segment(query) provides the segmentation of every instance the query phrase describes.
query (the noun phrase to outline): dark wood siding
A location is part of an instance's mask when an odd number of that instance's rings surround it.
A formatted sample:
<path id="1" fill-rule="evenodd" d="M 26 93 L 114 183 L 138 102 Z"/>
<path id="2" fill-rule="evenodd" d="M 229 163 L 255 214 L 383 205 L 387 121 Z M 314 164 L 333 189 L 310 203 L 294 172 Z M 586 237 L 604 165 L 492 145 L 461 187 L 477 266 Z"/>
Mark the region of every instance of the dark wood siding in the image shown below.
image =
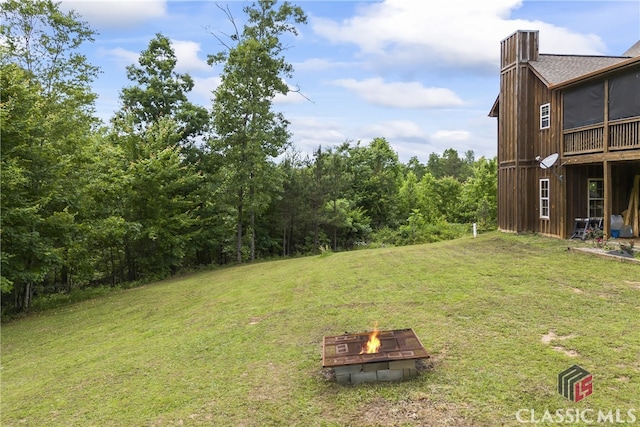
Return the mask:
<path id="1" fill-rule="evenodd" d="M 540 130 L 539 111 L 540 105 L 550 102 L 551 93 L 544 83 L 539 80 L 530 69 L 528 61 L 538 59 L 538 32 L 519 32 L 502 42 L 502 52 L 498 123 L 499 204 L 498 211 L 498 224 L 500 229 L 512 231 L 538 231 L 546 234 L 552 232 L 549 219 L 540 219 L 539 194 L 539 179 L 550 172 L 541 170 L 535 156 L 545 157 L 557 151 L 551 137 L 551 129 Z M 551 203 L 552 214 L 556 216 L 557 203 Z"/>
<path id="2" fill-rule="evenodd" d="M 584 218 L 588 213 L 587 184 L 588 178 L 603 178 L 605 191 L 605 232 L 608 232 L 609 216 L 621 214 L 627 207 L 634 176 L 640 174 L 640 116 L 607 121 L 608 90 L 604 90 L 603 111 L 604 123 L 563 132 L 563 92 L 583 83 L 596 84 L 601 81 L 605 88 L 609 78 L 640 72 L 638 63 L 627 64 L 622 71 L 608 69 L 601 74 L 585 76 L 583 80 L 549 87 L 531 68 L 530 61 L 538 60 L 538 31 L 518 31 L 501 42 L 500 94 L 491 114 L 498 117 L 498 225 L 501 230 L 519 232 L 535 232 L 565 238 L 569 237 L 573 231 L 575 218 Z M 539 185 L 542 178 L 549 178 L 550 215 L 548 219 L 540 217 L 540 202 Z M 550 103 L 550 129 L 540 129 L 540 105 Z M 554 153 L 559 153 L 559 160 L 552 168 L 541 169 L 536 157 L 544 158 Z M 598 144 L 591 144 L 591 140 L 597 140 Z M 637 237 L 640 230 L 633 230 Z"/>
<path id="3" fill-rule="evenodd" d="M 573 229 L 575 218 L 580 218 L 585 217 L 588 213 L 588 193 L 587 188 L 589 179 L 600 179 L 604 178 L 604 169 L 602 164 L 590 164 L 586 165 L 578 165 L 567 167 L 565 180 L 567 187 L 567 218 L 569 219 L 564 230 L 565 236 L 570 236 Z M 640 161 L 631 161 L 612 164 L 611 171 L 612 192 L 611 199 L 611 215 L 621 215 L 627 208 L 633 185 L 633 177 L 640 173 Z"/>

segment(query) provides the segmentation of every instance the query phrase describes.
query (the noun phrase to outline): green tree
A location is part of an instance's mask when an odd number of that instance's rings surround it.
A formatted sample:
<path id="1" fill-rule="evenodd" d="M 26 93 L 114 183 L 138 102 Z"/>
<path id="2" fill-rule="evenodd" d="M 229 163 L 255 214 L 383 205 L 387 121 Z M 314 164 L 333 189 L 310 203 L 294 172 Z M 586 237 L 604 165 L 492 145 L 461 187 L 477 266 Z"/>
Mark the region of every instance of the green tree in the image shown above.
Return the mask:
<path id="1" fill-rule="evenodd" d="M 438 195 L 436 192 L 436 188 L 437 180 L 432 174 L 428 172 L 421 179 L 417 186 L 418 209 L 425 221 L 433 223 L 442 219 L 443 217 L 439 208 Z"/>
<path id="2" fill-rule="evenodd" d="M 160 149 L 151 155 L 131 164 L 129 172 L 132 178 L 128 213 L 133 216 L 126 218 L 129 222 L 139 222 L 142 226 L 140 235 L 135 244 L 137 255 L 136 265 L 140 275 L 151 274 L 161 276 L 174 273 L 183 265 L 183 261 L 190 250 L 189 245 L 194 233 L 198 231 L 195 207 L 197 202 L 193 190 L 203 177 L 195 171 L 193 166 L 182 163 L 180 146 L 174 145 Z M 180 132 L 176 123 L 167 119 L 156 124 L 158 128 L 148 134 L 146 143 L 160 143 L 172 135 L 176 135 Z"/>
<path id="3" fill-rule="evenodd" d="M 288 256 L 302 250 L 304 242 L 301 238 L 310 226 L 312 216 L 309 201 L 310 188 L 312 181 L 310 177 L 309 158 L 300 159 L 300 153 L 295 151 L 287 154 L 278 166 L 283 177 L 283 190 L 282 197 L 277 198 L 273 201 L 275 218 L 270 223 L 277 224 L 278 228 L 272 234 L 281 233 L 281 256 Z"/>
<path id="4" fill-rule="evenodd" d="M 29 142 L 40 133 L 37 125 L 41 118 L 40 114 L 43 101 L 39 94 L 39 86 L 29 83 L 29 73 L 16 65 L 2 65 L 0 80 L 2 88 L 0 110 L 2 122 L 1 130 L 2 148 L 0 176 L 1 183 L 2 214 L 0 218 L 2 237 L 1 253 L 2 269 L 2 292 L 14 291 L 12 304 L 19 309 L 28 309 L 34 285 L 43 281 L 56 259 L 53 255 L 51 242 L 45 241 L 41 238 L 46 213 L 42 211 L 47 203 L 46 193 L 32 189 L 32 184 L 37 183 L 37 172 L 32 168 L 44 162 L 39 157 L 44 152 L 36 150 Z"/>
<path id="5" fill-rule="evenodd" d="M 120 181 L 126 185 L 121 196 L 120 210 L 111 213 L 104 219 L 117 226 L 119 232 L 112 237 L 122 243 L 128 280 L 135 280 L 145 276 L 164 276 L 178 270 L 187 260 L 198 258 L 198 248 L 193 242 L 204 243 L 197 235 L 202 230 L 194 219 L 198 218 L 210 225 L 210 218 L 201 216 L 212 212 L 206 201 L 214 193 L 206 194 L 203 189 L 211 190 L 210 181 L 204 179 L 204 169 L 214 163 L 199 164 L 203 157 L 201 151 L 193 145 L 195 139 L 206 132 L 209 116 L 207 110 L 189 102 L 187 96 L 194 86 L 192 78 L 187 74 L 180 74 L 175 71 L 177 60 L 169 39 L 161 34 L 157 34 L 139 56 L 138 65 L 127 66 L 127 75 L 133 84 L 123 89 L 120 96 L 122 107 L 113 117 L 110 139 L 118 150 L 113 153 L 121 158 Z"/>
<path id="6" fill-rule="evenodd" d="M 8 0 L 1 4 L 2 23 L 0 31 L 3 41 L 0 45 L 0 65 L 2 69 L 2 237 L 3 287 L 5 291 L 11 288 L 13 308 L 27 310 L 36 287 L 61 280 L 66 285 L 73 283 L 74 265 L 82 261 L 77 258 L 82 254 L 81 224 L 77 221 L 83 200 L 82 178 L 89 158 L 86 144 L 97 120 L 92 116 L 94 96 L 89 87 L 98 72 L 78 50 L 83 43 L 93 41 L 93 32 L 74 12 L 62 13 L 55 4 L 47 0 L 16 1 Z"/>
<path id="7" fill-rule="evenodd" d="M 118 208 L 106 214 L 105 220 L 120 226 L 119 234 L 113 236 L 122 242 L 128 280 L 136 280 L 147 277 L 161 277 L 174 273 L 183 266 L 186 258 L 194 258 L 196 249 L 190 244 L 200 229 L 197 219 L 202 211 L 199 188 L 205 177 L 193 165 L 183 161 L 183 149 L 180 145 L 182 125 L 169 116 L 160 118 L 151 124 L 140 134 L 133 130 L 135 118 L 130 115 L 120 115 L 114 122 L 114 128 L 109 138 L 115 148 L 113 154 L 120 169 L 113 172 L 119 175 L 115 180 L 120 185 L 121 193 L 108 195 L 116 198 L 111 205 Z"/>
<path id="8" fill-rule="evenodd" d="M 419 182 L 427 171 L 427 167 L 421 163 L 416 156 L 412 156 L 409 161 L 405 167 L 405 174 L 406 176 L 409 172 L 413 172 Z"/>
<path id="9" fill-rule="evenodd" d="M 446 219 L 446 221 L 455 223 L 459 222 L 463 222 L 460 213 L 462 185 L 458 180 L 451 176 L 446 176 L 435 181 L 433 189 L 434 189 L 434 200 L 439 214 Z"/>
<path id="10" fill-rule="evenodd" d="M 162 119 L 170 117 L 177 126 L 176 135 L 180 144 L 184 146 L 190 146 L 194 137 L 201 136 L 206 129 L 209 118 L 208 112 L 205 108 L 197 106 L 188 101 L 187 94 L 194 88 L 194 82 L 189 74 L 181 74 L 176 72 L 177 59 L 169 38 L 159 33 L 150 42 L 147 49 L 141 52 L 138 62 L 139 66 L 131 65 L 127 67 L 127 77 L 134 85 L 123 89 L 120 96 L 122 107 L 121 111 L 116 114 L 116 120 L 122 119 L 124 115 L 130 115 L 133 122 L 133 130 L 138 133 L 144 133 L 148 128 Z"/>
<path id="11" fill-rule="evenodd" d="M 350 215 L 358 208 L 351 189 L 353 175 L 349 171 L 348 159 L 344 151 L 331 149 L 323 150 L 319 146 L 314 155 L 315 160 L 311 166 L 313 178 L 311 185 L 307 187 L 312 208 L 313 228 L 313 243 L 314 253 L 321 246 L 320 237 L 326 235 L 331 236 L 332 245 L 337 251 L 338 241 L 346 241 L 343 235 L 348 229 L 336 224 L 351 221 Z M 326 234 L 321 231 L 324 225 Z M 338 220 L 341 216 L 345 221 Z M 348 148 L 348 142 L 343 145 Z M 365 221 L 368 225 L 369 220 Z"/>
<path id="12" fill-rule="evenodd" d="M 463 183 L 470 175 L 474 160 L 474 156 L 473 151 L 467 151 L 465 154 L 465 159 L 461 159 L 455 149 L 450 148 L 445 150 L 441 156 L 435 153 L 430 154 L 427 164 L 427 167 L 434 177 L 438 179 L 449 176 L 454 178 Z"/>
<path id="13" fill-rule="evenodd" d="M 365 210 L 366 214 L 370 217 L 372 226 L 378 228 L 385 226 L 397 227 L 399 218 L 397 208 L 399 187 L 401 180 L 401 168 L 397 155 L 388 142 L 383 138 L 374 138 L 367 147 L 363 147 L 358 144 L 354 147 L 347 147 L 349 158 L 348 157 L 349 172 L 353 175 L 354 201 Z"/>
<path id="14" fill-rule="evenodd" d="M 216 137 L 211 143 L 211 149 L 225 158 L 225 171 L 229 202 L 236 210 L 236 258 L 239 263 L 243 261 L 243 239 L 248 227 L 250 246 L 250 258 L 255 259 L 255 217 L 262 212 L 281 188 L 272 160 L 281 154 L 289 143 L 288 123 L 283 114 L 274 111 L 272 104 L 275 95 L 289 93 L 289 87 L 283 78 L 292 77 L 293 67 L 286 60 L 283 54 L 286 48 L 281 39 L 288 34 L 297 35 L 295 24 L 306 23 L 306 17 L 301 8 L 293 6 L 286 2 L 281 3 L 276 10 L 276 0 L 263 0 L 243 8 L 249 20 L 240 32 L 228 10 L 228 15 L 236 31 L 230 38 L 234 45 L 226 45 L 228 50 L 209 56 L 209 64 L 223 64 L 220 86 L 215 90 L 212 122 Z"/>
<path id="15" fill-rule="evenodd" d="M 406 223 L 399 228 L 399 233 L 402 239 L 402 244 L 413 244 L 422 242 L 426 238 L 425 233 L 428 225 L 422 213 L 414 208 L 408 216 Z"/>
<path id="16" fill-rule="evenodd" d="M 95 96 L 89 86 L 100 70 L 88 62 L 86 56 L 78 52 L 82 43 L 93 42 L 95 33 L 75 12 L 62 13 L 59 9 L 59 4 L 48 0 L 7 0 L 0 3 L 2 22 L 0 29 L 3 41 L 0 47 L 0 63 L 5 64 L 13 63 L 30 73 L 31 78 L 39 83 L 41 94 L 58 103 L 63 102 L 85 112 L 93 112 L 93 103 Z"/>
<path id="17" fill-rule="evenodd" d="M 405 219 L 409 217 L 410 213 L 417 209 L 419 204 L 418 185 L 418 179 L 413 171 L 409 171 L 406 177 L 402 183 L 399 190 L 398 200 L 399 216 Z"/>
<path id="18" fill-rule="evenodd" d="M 314 152 L 313 161 L 309 163 L 308 172 L 309 184 L 307 187 L 308 201 L 310 210 L 311 228 L 311 235 L 307 236 L 311 243 L 312 252 L 317 253 L 325 242 L 321 242 L 324 236 L 321 229 L 322 223 L 322 210 L 328 198 L 327 178 L 325 176 L 325 170 L 331 162 L 326 159 L 332 156 L 330 152 L 323 151 L 321 145 Z"/>
<path id="19" fill-rule="evenodd" d="M 482 157 L 473 164 L 473 174 L 464 184 L 461 197 L 462 201 L 462 209 L 466 214 L 468 221 L 473 221 L 477 222 L 480 229 L 492 229 L 496 227 L 497 223 L 497 160 Z"/>
<path id="20" fill-rule="evenodd" d="M 346 199 L 335 199 L 326 203 L 323 212 L 323 221 L 329 228 L 332 241 L 333 250 L 336 251 L 341 246 L 346 249 L 351 249 L 356 242 L 366 240 L 371 231 L 369 217 L 365 215 L 364 210 L 360 207 L 356 207 L 354 202 Z"/>

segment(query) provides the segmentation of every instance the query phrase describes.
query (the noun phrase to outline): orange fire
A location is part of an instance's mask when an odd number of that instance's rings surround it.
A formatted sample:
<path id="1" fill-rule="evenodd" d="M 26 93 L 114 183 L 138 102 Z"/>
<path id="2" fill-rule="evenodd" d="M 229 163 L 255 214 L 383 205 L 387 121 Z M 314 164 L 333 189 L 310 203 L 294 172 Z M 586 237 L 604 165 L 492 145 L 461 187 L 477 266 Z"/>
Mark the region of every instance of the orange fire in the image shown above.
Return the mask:
<path id="1" fill-rule="evenodd" d="M 369 335 L 369 339 L 367 343 L 362 346 L 362 350 L 359 354 L 363 354 L 378 353 L 381 343 L 378 337 L 379 333 L 377 327 L 377 323 L 376 323 L 373 331 Z"/>

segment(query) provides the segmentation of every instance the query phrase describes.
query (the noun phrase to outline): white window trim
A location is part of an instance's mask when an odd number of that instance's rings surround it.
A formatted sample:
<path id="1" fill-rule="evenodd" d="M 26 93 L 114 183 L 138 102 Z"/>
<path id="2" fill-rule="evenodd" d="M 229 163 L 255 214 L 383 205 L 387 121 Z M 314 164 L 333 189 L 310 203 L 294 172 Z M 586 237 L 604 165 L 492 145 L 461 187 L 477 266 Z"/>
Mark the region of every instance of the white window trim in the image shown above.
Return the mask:
<path id="1" fill-rule="evenodd" d="M 546 129 L 550 128 L 550 103 L 545 103 L 547 104 L 542 104 L 540 107 L 540 129 Z M 546 113 L 542 112 L 546 109 Z"/>
<path id="2" fill-rule="evenodd" d="M 604 178 L 588 178 L 587 183 L 587 216 L 591 218 L 591 201 L 594 200 L 602 200 L 602 201 L 604 205 L 604 193 L 602 197 L 596 198 L 592 198 L 589 189 L 589 185 L 590 183 L 595 181 L 604 182 Z M 593 218 L 601 218 L 599 217 L 593 216 L 595 217 Z"/>
<path id="3" fill-rule="evenodd" d="M 550 219 L 550 182 L 549 178 L 540 179 L 539 186 L 540 219 Z M 547 193 L 546 198 L 543 194 L 543 183 L 546 183 L 546 187 Z M 546 215 L 544 214 L 546 209 Z M 545 204 L 545 200 L 546 202 L 546 207 Z"/>

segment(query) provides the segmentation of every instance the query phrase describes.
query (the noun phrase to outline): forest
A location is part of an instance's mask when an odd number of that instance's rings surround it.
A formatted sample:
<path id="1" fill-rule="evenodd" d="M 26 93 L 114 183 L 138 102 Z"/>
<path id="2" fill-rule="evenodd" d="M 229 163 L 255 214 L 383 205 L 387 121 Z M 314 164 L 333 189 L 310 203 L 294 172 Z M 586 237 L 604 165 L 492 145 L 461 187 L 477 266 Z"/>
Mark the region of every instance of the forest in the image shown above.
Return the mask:
<path id="1" fill-rule="evenodd" d="M 120 89 L 120 108 L 106 124 L 96 117 L 92 83 L 101 70 L 89 63 L 78 47 L 95 42 L 96 32 L 74 12 L 64 12 L 51 0 L 6 0 L 0 4 L 2 21 L 0 29 L 1 145 L 0 284 L 3 314 L 28 311 L 36 298 L 91 287 L 112 287 L 142 283 L 199 268 L 388 245 L 406 245 L 454 238 L 470 233 L 472 222 L 481 230 L 496 228 L 496 161 L 447 148 L 441 153 L 431 153 L 424 165 L 415 157 L 404 164 L 384 137 L 366 141 L 328 141 L 309 155 L 302 155 L 294 145 L 286 117 L 275 109 L 273 96 L 292 90 L 285 82 L 295 71 L 284 55 L 283 36 L 296 36 L 296 27 L 307 22 L 302 8 L 288 3 L 264 0 L 245 7 L 244 25 L 234 23 L 235 33 L 217 38 L 225 49 L 208 55 L 209 65 L 221 67 L 221 82 L 212 95 L 212 106 L 199 106 L 189 102 L 188 95 L 195 85 L 190 75 L 175 72 L 177 60 L 169 38 L 158 33 L 140 54 L 138 62 L 127 67 L 128 86 Z"/>

